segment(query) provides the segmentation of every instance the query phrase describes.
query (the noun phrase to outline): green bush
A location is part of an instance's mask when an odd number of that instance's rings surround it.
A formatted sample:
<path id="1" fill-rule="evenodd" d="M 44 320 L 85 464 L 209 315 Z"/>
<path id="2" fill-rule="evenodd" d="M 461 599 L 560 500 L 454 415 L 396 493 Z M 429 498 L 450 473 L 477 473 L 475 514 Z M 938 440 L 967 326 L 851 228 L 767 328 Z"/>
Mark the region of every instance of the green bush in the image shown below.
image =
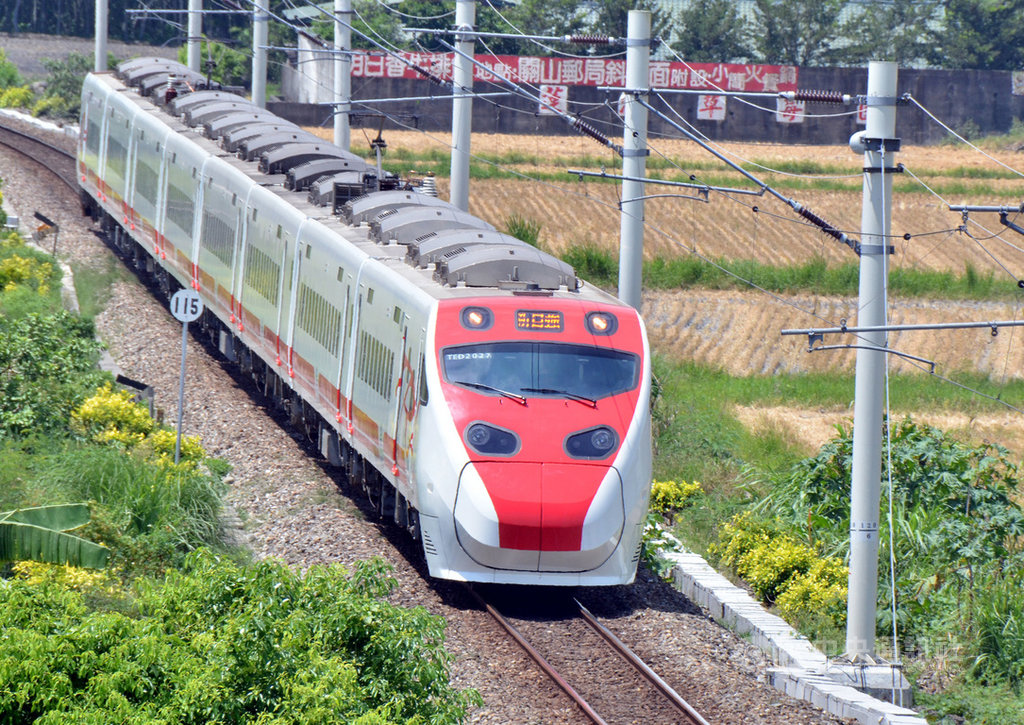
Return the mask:
<path id="1" fill-rule="evenodd" d="M 613 286 L 617 284 L 618 276 L 618 263 L 611 253 L 601 249 L 590 243 L 571 245 L 561 256 L 564 261 L 572 266 L 578 276 L 596 285 L 605 286 Z"/>
<path id="2" fill-rule="evenodd" d="M 69 500 L 87 500 L 95 502 L 93 521 L 87 529 L 90 539 L 102 541 L 112 549 L 112 563 L 127 575 L 139 573 L 160 574 L 168 567 L 181 565 L 187 553 L 200 547 L 221 547 L 221 498 L 225 489 L 220 476 L 201 467 L 165 466 L 145 457 L 129 455 L 117 447 L 89 445 L 73 445 L 55 457 L 40 477 L 54 489 L 64 490 Z"/>
<path id="3" fill-rule="evenodd" d="M 539 247 L 539 238 L 541 227 L 541 223 L 531 219 L 514 213 L 505 218 L 505 230 L 507 234 L 535 247 Z"/>
<path id="4" fill-rule="evenodd" d="M 21 86 L 24 82 L 15 64 L 7 58 L 6 52 L 0 47 L 0 89 L 5 89 L 17 86 Z"/>
<path id="5" fill-rule="evenodd" d="M 759 518 L 749 510 L 735 516 L 721 526 L 719 543 L 713 547 L 713 553 L 720 554 L 722 563 L 733 568 L 763 601 L 776 604 L 784 615 L 792 619 L 823 616 L 833 625 L 841 625 L 845 620 L 848 571 L 840 559 L 823 556 L 814 548 L 788 534 L 778 522 Z"/>
<path id="6" fill-rule="evenodd" d="M 11 87 L 0 93 L 0 108 L 28 108 L 32 103 L 33 95 L 31 90 L 27 87 Z"/>
<path id="7" fill-rule="evenodd" d="M 49 315 L 31 314 L 19 319 L 0 318 L 0 404 L 0 438 L 65 431 L 71 410 L 77 405 L 109 375 L 96 369 L 101 345 L 94 339 L 92 325 L 66 311 Z"/>
<path id="8" fill-rule="evenodd" d="M 4 633 L 4 647 L 0 649 L 0 722 L 79 723 L 348 723 L 458 722 L 464 718 L 473 693 L 459 693 L 449 685 L 449 656 L 443 648 L 445 622 L 420 608 L 402 609 L 382 600 L 395 586 L 380 563 L 360 564 L 351 575 L 339 566 L 314 567 L 302 575 L 270 560 L 242 568 L 202 550 L 190 556 L 183 571 L 170 573 L 163 582 L 148 580 L 138 584 L 135 598 L 120 605 L 128 612 L 90 610 L 84 595 L 53 583 L 35 584 L 14 580 L 0 587 L 0 628 Z"/>

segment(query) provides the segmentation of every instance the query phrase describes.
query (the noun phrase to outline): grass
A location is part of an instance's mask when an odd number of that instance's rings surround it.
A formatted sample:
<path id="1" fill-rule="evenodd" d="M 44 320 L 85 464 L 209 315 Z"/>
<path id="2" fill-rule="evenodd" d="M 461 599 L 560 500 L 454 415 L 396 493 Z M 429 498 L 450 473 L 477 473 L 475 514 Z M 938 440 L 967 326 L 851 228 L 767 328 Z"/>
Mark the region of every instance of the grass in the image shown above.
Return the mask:
<path id="1" fill-rule="evenodd" d="M 116 282 L 123 281 L 130 278 L 126 268 L 110 255 L 103 255 L 101 259 L 96 261 L 99 266 L 80 266 L 73 270 L 76 295 L 79 302 L 81 316 L 86 319 L 93 319 L 102 312 L 110 298 L 112 285 Z"/>
<path id="2" fill-rule="evenodd" d="M 823 259 L 815 259 L 803 264 L 778 267 L 751 260 L 733 260 L 721 259 L 709 261 L 693 256 L 645 261 L 643 268 L 643 283 L 646 288 L 667 290 L 691 288 L 726 290 L 750 290 L 752 285 L 773 292 L 787 294 L 805 293 L 819 295 L 854 296 L 858 294 L 859 264 L 850 263 L 829 267 Z M 968 263 L 962 274 L 940 271 L 901 268 L 890 270 L 888 287 L 890 294 L 898 297 L 955 300 L 1015 301 L 1023 295 L 1014 280 L 996 276 L 993 271 L 979 272 Z M 598 286 L 613 287 L 617 284 L 617 260 L 611 252 L 590 244 L 578 244 L 569 247 L 561 257 L 575 268 L 579 276 Z"/>
<path id="3" fill-rule="evenodd" d="M 476 179 L 514 179 L 526 174 L 533 178 L 549 181 L 566 181 L 570 167 L 591 170 L 606 169 L 611 173 L 617 173 L 618 158 L 598 155 L 546 156 L 512 150 L 501 153 L 476 153 L 470 164 L 470 177 Z M 778 190 L 807 190 L 845 192 L 859 192 L 862 188 L 860 169 L 856 164 L 824 163 L 812 160 L 756 159 L 739 165 Z M 976 182 L 1020 180 L 1019 175 L 1001 167 L 976 168 L 961 165 L 947 168 L 912 168 L 914 175 L 927 179 L 931 189 L 944 197 L 963 195 L 1018 199 L 1020 191 L 1007 185 L 996 186 Z M 756 185 L 721 162 L 714 160 L 678 160 L 656 154 L 647 159 L 646 167 L 650 177 L 676 181 L 694 181 L 708 185 L 755 189 Z M 387 161 L 401 161 L 401 166 L 388 166 L 391 171 L 404 172 L 413 164 L 419 172 L 433 171 L 438 177 L 447 178 L 450 170 L 450 152 L 439 148 L 420 150 L 399 147 L 389 150 Z M 917 182 L 905 176 L 894 179 L 894 191 L 903 194 L 931 194 Z M 589 178 L 588 183 L 618 184 L 614 179 Z M 809 178 L 805 177 L 850 177 L 846 178 Z"/>
<path id="4" fill-rule="evenodd" d="M 783 430 L 769 428 L 747 429 L 734 417 L 734 407 L 790 405 L 815 409 L 841 407 L 852 415 L 853 375 L 824 374 L 733 377 L 724 372 L 690 362 L 677 362 L 655 355 L 654 364 L 656 398 L 653 410 L 656 480 L 699 481 L 707 494 L 680 514 L 672 531 L 690 548 L 708 556 L 709 545 L 718 541 L 719 525 L 768 493 L 767 481 L 805 457 L 808 452 Z M 924 659 L 910 660 L 909 675 L 926 683 L 937 667 L 946 673 L 947 680 L 914 697 L 931 723 L 1024 722 L 1009 715 L 1023 712 L 1024 695 L 1004 685 L 984 685 L 968 677 L 963 653 L 941 661 L 930 651 Z M 958 411 L 973 414 L 1002 408 L 997 402 L 978 398 L 961 388 L 939 384 L 927 376 L 892 376 L 892 396 L 905 409 L 920 412 Z M 990 657 L 1012 658 L 1020 669 L 1017 652 L 1022 645 L 1021 612 L 1008 605 L 1005 612 L 996 608 L 978 620 L 992 642 L 998 643 Z M 845 634 L 829 622 L 811 617 L 806 621 L 793 621 L 797 629 L 814 638 L 815 644 L 834 655 L 842 650 Z M 976 374 L 966 384 L 1007 399 L 1024 395 L 1024 381 L 1000 387 Z M 879 646 L 884 649 L 888 643 L 879 639 Z M 1009 642 L 1014 635 L 1012 652 Z"/>

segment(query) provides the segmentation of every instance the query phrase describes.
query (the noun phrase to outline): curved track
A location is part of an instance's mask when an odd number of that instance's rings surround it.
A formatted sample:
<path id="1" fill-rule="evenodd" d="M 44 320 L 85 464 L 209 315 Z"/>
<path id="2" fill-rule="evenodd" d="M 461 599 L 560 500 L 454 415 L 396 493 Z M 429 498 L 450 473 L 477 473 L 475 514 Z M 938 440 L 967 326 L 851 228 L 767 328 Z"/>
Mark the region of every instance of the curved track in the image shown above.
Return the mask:
<path id="1" fill-rule="evenodd" d="M 43 168 L 62 182 L 78 197 L 78 187 L 76 179 L 76 160 L 74 155 L 67 150 L 40 138 L 37 131 L 35 134 L 20 130 L 18 123 L 0 115 L 0 145 L 6 146 L 35 164 Z"/>

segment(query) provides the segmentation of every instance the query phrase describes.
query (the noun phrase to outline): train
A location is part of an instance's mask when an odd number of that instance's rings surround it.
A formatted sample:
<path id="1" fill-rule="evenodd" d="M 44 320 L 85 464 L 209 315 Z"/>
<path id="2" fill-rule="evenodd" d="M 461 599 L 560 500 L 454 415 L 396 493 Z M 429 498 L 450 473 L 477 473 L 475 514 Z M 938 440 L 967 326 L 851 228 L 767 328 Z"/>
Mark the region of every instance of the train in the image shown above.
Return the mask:
<path id="1" fill-rule="evenodd" d="M 204 313 L 192 327 L 256 384 L 318 452 L 367 495 L 374 513 L 408 530 L 421 547 L 431 578 L 518 585 L 607 586 L 632 583 L 636 575 L 650 494 L 652 465 L 650 352 L 643 322 L 636 310 L 578 277 L 571 266 L 438 198 L 422 180 L 404 179 L 289 122 L 171 60 L 139 57 L 84 78 L 76 164 L 83 210 L 100 222 L 108 242 L 166 295 L 192 287 L 204 301 Z"/>

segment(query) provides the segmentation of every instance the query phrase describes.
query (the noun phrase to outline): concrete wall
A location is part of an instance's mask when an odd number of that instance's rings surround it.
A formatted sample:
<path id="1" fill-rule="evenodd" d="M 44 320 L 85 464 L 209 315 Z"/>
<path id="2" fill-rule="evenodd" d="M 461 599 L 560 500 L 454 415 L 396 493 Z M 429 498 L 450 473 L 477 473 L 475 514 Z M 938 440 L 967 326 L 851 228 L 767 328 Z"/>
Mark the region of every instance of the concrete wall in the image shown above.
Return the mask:
<path id="1" fill-rule="evenodd" d="M 898 86 L 900 95 L 909 93 L 940 120 L 958 130 L 969 119 L 984 133 L 1002 133 L 1009 130 L 1014 118 L 1024 118 L 1024 96 L 1012 94 L 1011 71 L 900 70 Z M 697 95 L 672 95 L 664 98 L 688 122 L 711 139 L 775 143 L 844 144 L 859 128 L 854 115 L 831 115 L 853 110 L 849 107 L 807 103 L 806 113 L 824 117 L 806 117 L 802 123 L 778 123 L 773 112 L 776 103 L 770 97 L 749 100 L 770 110 L 764 111 L 735 98 L 728 99 L 726 119 L 719 121 L 696 121 Z M 431 100 L 358 106 L 358 99 L 385 98 L 449 94 L 448 89 L 420 80 L 355 78 L 352 91 L 356 100 L 353 126 L 377 127 L 379 111 L 388 114 L 384 129 L 407 127 L 436 131 L 450 131 L 451 99 Z M 475 100 L 474 105 L 473 132 L 491 133 L 538 134 L 575 134 L 564 119 L 536 114 L 537 104 L 516 96 Z M 569 102 L 594 105 L 570 105 L 571 110 L 586 109 L 585 117 L 590 124 L 621 142 L 621 131 L 610 108 L 616 105 L 617 94 L 577 85 L 570 89 Z M 867 69 L 801 68 L 798 75 L 801 90 L 832 90 L 853 95 L 866 93 Z M 897 132 L 905 144 L 937 144 L 948 134 L 915 105 L 907 103 L 897 111 Z M 302 124 L 332 126 L 329 106 L 293 103 L 270 103 L 273 111 Z M 649 126 L 652 134 L 679 135 L 669 124 L 652 114 Z M 299 75 L 287 68 L 284 87 L 288 97 L 298 97 Z M 504 89 L 477 83 L 475 91 L 490 92 Z"/>

